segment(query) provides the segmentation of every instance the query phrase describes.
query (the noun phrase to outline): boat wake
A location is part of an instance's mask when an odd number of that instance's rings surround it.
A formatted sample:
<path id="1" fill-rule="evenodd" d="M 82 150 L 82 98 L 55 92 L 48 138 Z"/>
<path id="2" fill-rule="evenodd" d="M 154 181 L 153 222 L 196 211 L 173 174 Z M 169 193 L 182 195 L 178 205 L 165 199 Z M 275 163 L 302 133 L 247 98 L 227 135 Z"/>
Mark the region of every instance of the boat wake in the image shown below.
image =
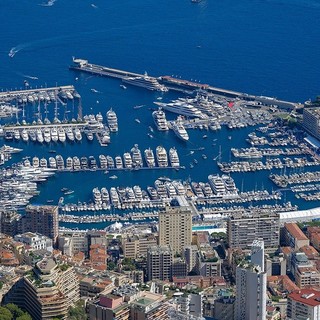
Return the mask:
<path id="1" fill-rule="evenodd" d="M 22 48 L 21 48 L 19 46 L 11 48 L 8 54 L 9 57 L 13 58 L 15 55 L 15 54 L 19 52 Z"/>
<path id="2" fill-rule="evenodd" d="M 99 7 L 94 4 L 91 4 L 92 7 L 96 9 Z"/>
<path id="3" fill-rule="evenodd" d="M 54 5 L 54 3 L 58 0 L 50 0 L 45 3 L 38 4 L 40 5 L 38 6 L 42 6 L 49 7 Z"/>
<path id="4" fill-rule="evenodd" d="M 23 77 L 34 80 L 38 80 L 39 78 L 35 76 L 25 75 L 23 75 Z"/>

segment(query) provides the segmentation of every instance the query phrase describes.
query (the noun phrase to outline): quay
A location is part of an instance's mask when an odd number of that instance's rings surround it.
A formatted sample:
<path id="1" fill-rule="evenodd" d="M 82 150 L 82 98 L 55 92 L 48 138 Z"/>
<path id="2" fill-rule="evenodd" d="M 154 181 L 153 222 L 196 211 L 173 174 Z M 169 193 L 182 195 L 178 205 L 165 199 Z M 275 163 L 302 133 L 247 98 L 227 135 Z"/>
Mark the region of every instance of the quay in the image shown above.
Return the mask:
<path id="1" fill-rule="evenodd" d="M 20 96 L 43 92 L 50 92 L 59 91 L 63 90 L 74 91 L 75 89 L 73 85 L 67 85 L 63 86 L 49 87 L 33 88 L 21 90 L 17 90 L 5 91 L 0 92 L 0 101 L 5 100 L 9 101 L 14 99 Z"/>
<path id="2" fill-rule="evenodd" d="M 32 130 L 48 128 L 52 129 L 53 128 L 76 128 L 83 129 L 87 124 L 87 122 L 69 122 L 67 123 L 55 123 L 45 124 L 19 125 L 7 125 L 3 126 L 4 133 L 5 132 L 12 132 L 15 130 L 21 130 L 25 129 L 28 130 Z"/>
<path id="3" fill-rule="evenodd" d="M 160 82 L 158 83 L 165 85 L 168 89 L 178 91 L 184 91 L 188 93 L 198 90 L 204 90 L 209 93 L 235 99 L 238 98 L 244 100 L 259 102 L 264 105 L 271 106 L 276 105 L 283 108 L 294 109 L 302 108 L 304 104 L 281 100 L 276 98 L 263 96 L 257 96 L 226 89 L 216 87 L 191 81 L 176 78 L 168 76 L 163 76 L 157 77 L 147 76 L 152 79 Z M 73 59 L 74 64 L 69 67 L 72 70 L 82 71 L 97 75 L 122 79 L 126 77 L 145 77 L 144 74 L 135 73 L 118 69 L 111 68 L 90 63 L 84 59 Z"/>

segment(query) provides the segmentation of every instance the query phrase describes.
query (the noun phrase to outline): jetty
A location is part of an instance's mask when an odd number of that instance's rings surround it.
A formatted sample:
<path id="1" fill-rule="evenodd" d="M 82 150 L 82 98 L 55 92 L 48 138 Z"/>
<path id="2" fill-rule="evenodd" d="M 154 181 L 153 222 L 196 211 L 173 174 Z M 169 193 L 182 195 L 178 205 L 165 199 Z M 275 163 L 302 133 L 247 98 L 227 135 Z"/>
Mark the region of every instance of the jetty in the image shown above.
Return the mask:
<path id="1" fill-rule="evenodd" d="M 153 77 L 148 75 L 150 79 L 156 80 L 161 84 L 166 86 L 169 90 L 180 91 L 184 91 L 187 93 L 191 93 L 200 90 L 204 90 L 210 93 L 235 99 L 237 98 L 249 101 L 256 101 L 264 105 L 271 106 L 277 105 L 282 108 L 293 109 L 303 108 L 303 104 L 299 103 L 282 100 L 273 97 L 259 96 L 249 94 L 226 89 L 216 87 L 192 81 L 185 80 L 168 76 Z M 106 76 L 114 78 L 123 79 L 127 77 L 143 77 L 146 75 L 127 71 L 89 63 L 89 61 L 85 59 L 77 59 L 73 58 L 73 64 L 69 67 L 70 69 L 102 76 Z"/>

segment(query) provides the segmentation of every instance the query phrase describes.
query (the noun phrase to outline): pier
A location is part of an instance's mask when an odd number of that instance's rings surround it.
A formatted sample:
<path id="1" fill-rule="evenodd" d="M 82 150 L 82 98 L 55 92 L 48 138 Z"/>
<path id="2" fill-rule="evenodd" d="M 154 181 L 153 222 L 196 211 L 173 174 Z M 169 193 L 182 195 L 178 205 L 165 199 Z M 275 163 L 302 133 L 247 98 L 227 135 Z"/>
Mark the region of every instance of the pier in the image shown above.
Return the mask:
<path id="1" fill-rule="evenodd" d="M 196 90 L 203 90 L 213 94 L 235 99 L 238 98 L 244 100 L 259 102 L 264 105 L 271 106 L 276 105 L 282 108 L 293 109 L 303 108 L 303 104 L 278 99 L 273 97 L 257 96 L 226 89 L 224 89 L 200 83 L 177 78 L 166 76 L 155 77 L 149 76 L 151 78 L 166 86 L 169 90 L 181 91 L 191 93 Z M 143 77 L 146 75 L 122 70 L 89 63 L 88 60 L 82 59 L 73 59 L 74 64 L 69 67 L 70 69 L 80 71 L 86 72 L 97 75 L 122 79 L 126 77 Z"/>
<path id="2" fill-rule="evenodd" d="M 16 90 L 6 91 L 0 92 L 0 101 L 2 100 L 9 101 L 15 99 L 20 96 L 27 96 L 31 94 L 43 92 L 51 92 L 65 90 L 70 91 L 74 91 L 75 89 L 73 85 L 64 85 L 66 86 L 46 87 L 36 88 L 32 88 L 21 90 Z"/>

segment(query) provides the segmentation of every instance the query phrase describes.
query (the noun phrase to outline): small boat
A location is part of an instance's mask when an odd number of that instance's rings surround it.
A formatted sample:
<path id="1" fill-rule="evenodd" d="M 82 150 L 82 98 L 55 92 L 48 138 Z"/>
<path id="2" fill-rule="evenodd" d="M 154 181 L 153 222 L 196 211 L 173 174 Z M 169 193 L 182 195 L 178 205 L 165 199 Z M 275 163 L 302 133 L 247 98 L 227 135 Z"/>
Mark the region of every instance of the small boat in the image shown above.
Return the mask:
<path id="1" fill-rule="evenodd" d="M 119 178 L 115 175 L 113 175 L 108 178 L 112 179 L 116 179 Z"/>
<path id="2" fill-rule="evenodd" d="M 74 193 L 74 190 L 68 190 L 64 192 L 64 195 L 69 195 Z"/>
<path id="3" fill-rule="evenodd" d="M 127 87 L 125 85 L 121 84 L 120 83 L 120 87 L 123 89 L 127 89 Z"/>
<path id="4" fill-rule="evenodd" d="M 136 122 L 140 124 L 142 122 L 140 120 L 136 118 L 135 121 Z"/>
<path id="5" fill-rule="evenodd" d="M 132 108 L 134 109 L 139 109 L 145 106 L 146 105 L 137 105 Z"/>

